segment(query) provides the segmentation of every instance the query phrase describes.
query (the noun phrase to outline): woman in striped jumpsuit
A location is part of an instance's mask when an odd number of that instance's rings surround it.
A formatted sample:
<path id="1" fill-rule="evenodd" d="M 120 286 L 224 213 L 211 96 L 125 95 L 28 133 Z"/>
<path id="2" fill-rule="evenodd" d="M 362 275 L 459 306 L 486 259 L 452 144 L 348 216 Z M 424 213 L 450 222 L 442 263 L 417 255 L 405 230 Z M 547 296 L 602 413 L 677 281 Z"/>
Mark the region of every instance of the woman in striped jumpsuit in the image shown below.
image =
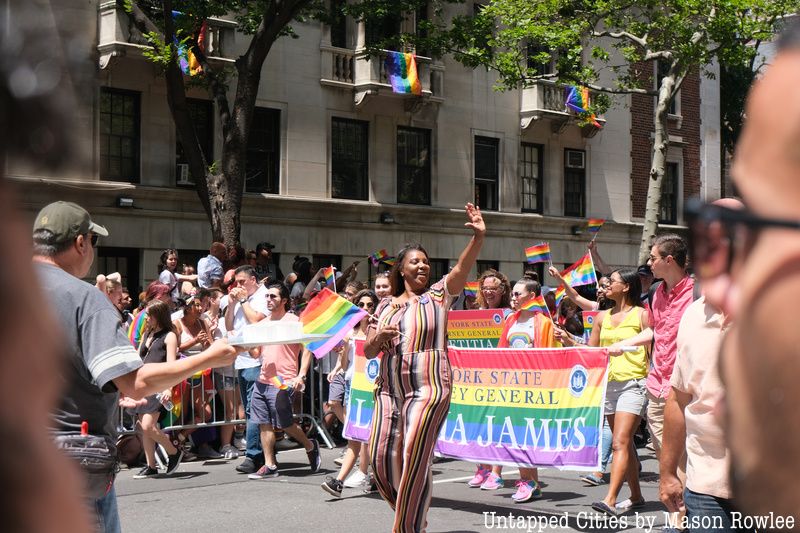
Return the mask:
<path id="1" fill-rule="evenodd" d="M 448 411 L 450 400 L 451 369 L 447 356 L 447 315 L 452 299 L 462 291 L 483 243 L 485 227 L 479 208 L 467 203 L 465 209 L 468 221 L 465 226 L 473 230 L 473 236 L 449 274 L 428 289 L 430 270 L 428 255 L 419 244 L 406 245 L 399 253 L 390 275 L 392 294 L 380 303 L 368 332 L 364 352 L 369 359 L 383 352 L 375 393 L 375 408 L 370 446 L 373 468 L 379 492 L 395 511 L 393 533 L 424 532 L 432 488 L 431 461 L 437 437 Z"/>

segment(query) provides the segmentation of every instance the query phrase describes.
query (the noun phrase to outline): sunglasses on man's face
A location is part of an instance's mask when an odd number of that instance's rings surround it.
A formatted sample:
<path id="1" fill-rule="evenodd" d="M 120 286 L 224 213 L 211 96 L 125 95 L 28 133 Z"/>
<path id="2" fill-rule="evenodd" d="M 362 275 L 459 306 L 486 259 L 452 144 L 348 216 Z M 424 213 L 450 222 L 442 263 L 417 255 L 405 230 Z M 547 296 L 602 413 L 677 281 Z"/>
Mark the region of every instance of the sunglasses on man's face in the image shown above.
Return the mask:
<path id="1" fill-rule="evenodd" d="M 761 230 L 768 228 L 800 229 L 800 221 L 762 217 L 744 209 L 736 210 L 717 205 L 707 204 L 696 198 L 686 202 L 685 215 L 689 229 L 689 245 L 691 257 L 696 271 L 701 278 L 712 278 L 730 272 L 734 258 L 738 256 L 744 258 L 752 248 Z"/>
<path id="2" fill-rule="evenodd" d="M 360 308 L 373 308 L 374 306 L 375 305 L 371 302 L 359 302 L 355 305 Z"/>

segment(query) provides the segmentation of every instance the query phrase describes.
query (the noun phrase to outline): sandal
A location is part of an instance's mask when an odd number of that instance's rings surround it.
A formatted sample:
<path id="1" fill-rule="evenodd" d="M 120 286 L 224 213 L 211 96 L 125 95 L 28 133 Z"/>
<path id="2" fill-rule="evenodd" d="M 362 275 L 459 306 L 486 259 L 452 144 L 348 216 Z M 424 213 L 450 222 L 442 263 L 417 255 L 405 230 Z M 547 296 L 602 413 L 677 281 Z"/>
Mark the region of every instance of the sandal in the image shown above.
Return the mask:
<path id="1" fill-rule="evenodd" d="M 642 498 L 634 502 L 630 498 L 616 503 L 615 508 L 619 511 L 624 511 L 640 509 L 645 507 L 646 501 Z"/>
<path id="2" fill-rule="evenodd" d="M 615 508 L 608 506 L 605 502 L 601 501 L 599 502 L 595 502 L 591 504 L 591 508 L 596 511 L 611 517 L 615 517 L 619 514 Z"/>
<path id="3" fill-rule="evenodd" d="M 588 474 L 579 476 L 581 480 L 588 484 L 592 486 L 597 486 L 605 484 L 606 482 L 604 478 L 593 473 Z"/>

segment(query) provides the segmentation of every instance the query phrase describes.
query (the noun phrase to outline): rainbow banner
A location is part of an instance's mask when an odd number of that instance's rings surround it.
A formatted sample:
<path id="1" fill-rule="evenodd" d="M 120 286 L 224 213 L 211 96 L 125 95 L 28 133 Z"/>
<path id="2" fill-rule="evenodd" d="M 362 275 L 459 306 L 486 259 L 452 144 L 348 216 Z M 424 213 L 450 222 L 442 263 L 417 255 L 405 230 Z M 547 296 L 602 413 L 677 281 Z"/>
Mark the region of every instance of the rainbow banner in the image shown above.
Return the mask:
<path id="1" fill-rule="evenodd" d="M 583 325 L 584 329 L 583 336 L 584 340 L 588 341 L 592 331 L 594 325 L 595 319 L 599 311 L 586 311 L 582 311 Z"/>
<path id="2" fill-rule="evenodd" d="M 526 261 L 531 264 L 543 262 L 551 263 L 552 261 L 549 243 L 541 243 L 525 249 Z"/>
<path id="3" fill-rule="evenodd" d="M 597 284 L 597 279 L 594 267 L 588 251 L 582 258 L 568 268 L 564 270 L 561 274 L 572 287 L 590 284 Z"/>
<path id="4" fill-rule="evenodd" d="M 480 285 L 479 281 L 474 281 L 472 282 L 466 282 L 464 288 L 464 292 L 465 296 L 470 297 L 476 297 L 478 292 L 480 289 Z"/>
<path id="5" fill-rule="evenodd" d="M 335 288 L 335 269 L 333 266 L 323 267 L 323 276 L 325 280 L 327 286 L 333 285 Z"/>
<path id="6" fill-rule="evenodd" d="M 439 435 L 436 451 L 440 455 L 466 461 L 513 466 L 554 466 L 562 469 L 585 470 L 600 468 L 600 447 L 608 356 L 602 348 L 503 349 L 465 349 L 450 347 L 448 352 L 453 374 L 450 411 Z M 370 436 L 374 406 L 374 382 L 380 367 L 378 359 L 368 360 L 363 357 L 363 341 L 360 348 L 357 342 L 354 374 L 344 431 L 346 439 L 368 442 Z"/>
<path id="7" fill-rule="evenodd" d="M 521 310 L 538 312 L 543 314 L 550 315 L 550 313 L 543 296 L 541 295 L 532 298 L 527 302 L 520 307 Z"/>
<path id="8" fill-rule="evenodd" d="M 395 93 L 422 95 L 422 90 L 420 81 L 418 77 L 415 56 L 410 53 L 405 53 L 394 51 L 389 51 L 386 56 L 385 63 L 386 74 Z"/>
<path id="9" fill-rule="evenodd" d="M 143 309 L 137 314 L 136 314 L 128 328 L 127 334 L 130 341 L 137 350 L 144 333 L 146 328 L 148 317 L 147 312 Z"/>
<path id="10" fill-rule="evenodd" d="M 597 128 L 602 128 L 601 124 L 597 120 L 596 115 L 590 111 L 590 106 L 589 89 L 586 87 L 568 86 L 565 87 L 565 106 L 569 109 L 579 114 L 588 115 L 588 121 Z"/>
<path id="11" fill-rule="evenodd" d="M 371 360 L 366 358 L 363 352 L 365 341 L 361 340 L 355 340 L 355 349 L 354 374 L 352 379 L 343 432 L 345 438 L 362 442 L 368 442 L 370 437 L 374 407 L 374 396 L 375 380 L 379 374 L 381 354 Z"/>
<path id="12" fill-rule="evenodd" d="M 367 312 L 324 287 L 315 297 L 311 299 L 300 317 L 304 334 L 323 334 L 332 335 L 329 338 L 307 343 L 306 348 L 312 352 L 317 358 L 321 358 L 331 351 L 358 322 L 367 315 Z"/>
<path id="13" fill-rule="evenodd" d="M 440 455 L 479 463 L 515 466 L 551 466 L 574 470 L 599 468 L 600 448 L 608 355 L 602 348 L 573 348 L 480 350 L 451 348 L 448 353 L 453 370 L 453 380 L 450 410 L 437 442 L 437 451 Z"/>
<path id="14" fill-rule="evenodd" d="M 492 348 L 497 347 L 502 330 L 506 310 L 500 309 L 489 309 L 487 310 L 462 310 L 449 312 L 447 330 L 449 346 L 454 346 L 468 348 Z"/>

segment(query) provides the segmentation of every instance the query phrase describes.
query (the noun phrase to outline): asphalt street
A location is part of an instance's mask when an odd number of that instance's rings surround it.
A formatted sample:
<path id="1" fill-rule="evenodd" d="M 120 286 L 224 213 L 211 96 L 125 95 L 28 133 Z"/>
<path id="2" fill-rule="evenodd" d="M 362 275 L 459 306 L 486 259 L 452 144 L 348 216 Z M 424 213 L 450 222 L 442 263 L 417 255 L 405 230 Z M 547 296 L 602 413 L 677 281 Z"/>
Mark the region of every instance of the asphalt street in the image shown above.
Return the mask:
<path id="1" fill-rule="evenodd" d="M 393 515 L 388 505 L 376 494 L 364 495 L 357 489 L 345 489 L 341 499 L 335 499 L 321 489 L 320 484 L 338 468 L 333 462 L 341 450 L 322 449 L 322 470 L 310 475 L 305 453 L 300 449 L 280 452 L 278 458 L 281 468 L 279 478 L 251 480 L 233 470 L 238 461 L 212 461 L 183 463 L 175 476 L 140 480 L 132 479 L 136 469 L 120 471 L 116 484 L 123 532 L 129 533 L 238 531 L 323 532 L 354 532 L 365 533 L 390 531 Z M 472 464 L 453 460 L 440 460 L 434 464 L 434 495 L 428 518 L 428 532 L 481 532 L 493 530 L 532 531 L 594 531 L 603 532 L 660 530 L 664 523 L 664 508 L 658 501 L 657 464 L 650 450 L 639 449 L 643 461 L 642 488 L 647 503 L 643 509 L 613 518 L 604 518 L 591 509 L 590 504 L 603 498 L 608 485 L 596 487 L 587 486 L 578 479 L 578 473 L 553 469 L 540 469 L 540 479 L 543 483 L 543 498 L 529 503 L 516 505 L 511 499 L 517 477 L 516 470 L 507 468 L 504 474 L 505 488 L 493 492 L 470 488 L 465 484 L 475 470 Z M 619 499 L 628 498 L 627 488 L 623 486 Z"/>

